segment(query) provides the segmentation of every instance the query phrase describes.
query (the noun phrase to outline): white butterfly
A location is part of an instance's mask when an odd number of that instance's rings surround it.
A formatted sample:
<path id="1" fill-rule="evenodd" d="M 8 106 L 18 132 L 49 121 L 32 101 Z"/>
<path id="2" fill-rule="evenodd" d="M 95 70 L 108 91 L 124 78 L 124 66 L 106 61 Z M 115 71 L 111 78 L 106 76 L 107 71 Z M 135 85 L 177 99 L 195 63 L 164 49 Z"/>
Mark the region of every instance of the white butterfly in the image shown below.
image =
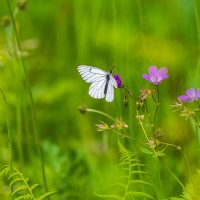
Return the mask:
<path id="1" fill-rule="evenodd" d="M 105 100 L 108 102 L 112 102 L 114 99 L 114 88 L 117 88 L 117 83 L 115 79 L 114 79 L 112 75 L 112 71 L 106 72 L 102 70 L 95 67 L 83 65 L 81 65 L 77 67 L 77 69 L 81 76 L 87 83 L 91 83 L 89 90 L 89 95 L 94 98 L 99 99 L 104 98 L 105 96 Z"/>

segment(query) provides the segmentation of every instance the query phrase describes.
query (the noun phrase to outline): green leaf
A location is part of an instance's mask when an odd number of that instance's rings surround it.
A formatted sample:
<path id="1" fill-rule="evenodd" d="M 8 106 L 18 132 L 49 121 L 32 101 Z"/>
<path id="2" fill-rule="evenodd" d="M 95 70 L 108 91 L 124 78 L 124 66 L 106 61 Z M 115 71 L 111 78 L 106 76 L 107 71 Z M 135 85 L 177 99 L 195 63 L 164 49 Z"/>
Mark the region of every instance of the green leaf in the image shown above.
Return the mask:
<path id="1" fill-rule="evenodd" d="M 143 153 L 151 155 L 154 154 L 150 149 L 143 147 L 140 148 Z"/>

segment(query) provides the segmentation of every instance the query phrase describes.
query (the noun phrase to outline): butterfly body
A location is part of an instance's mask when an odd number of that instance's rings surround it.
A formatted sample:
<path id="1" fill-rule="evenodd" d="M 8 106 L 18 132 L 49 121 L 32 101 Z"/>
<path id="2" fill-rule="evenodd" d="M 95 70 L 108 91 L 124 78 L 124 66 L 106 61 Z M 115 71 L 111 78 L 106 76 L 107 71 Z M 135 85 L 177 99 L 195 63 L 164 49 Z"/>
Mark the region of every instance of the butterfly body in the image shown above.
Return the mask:
<path id="1" fill-rule="evenodd" d="M 98 68 L 90 66 L 83 65 L 79 65 L 77 69 L 83 79 L 84 80 L 88 83 L 91 83 L 89 90 L 89 95 L 94 98 L 98 99 L 105 98 L 106 101 L 108 102 L 112 102 L 114 99 L 114 88 L 117 88 L 117 83 L 115 79 L 114 79 L 112 75 L 112 71 L 106 72 Z"/>

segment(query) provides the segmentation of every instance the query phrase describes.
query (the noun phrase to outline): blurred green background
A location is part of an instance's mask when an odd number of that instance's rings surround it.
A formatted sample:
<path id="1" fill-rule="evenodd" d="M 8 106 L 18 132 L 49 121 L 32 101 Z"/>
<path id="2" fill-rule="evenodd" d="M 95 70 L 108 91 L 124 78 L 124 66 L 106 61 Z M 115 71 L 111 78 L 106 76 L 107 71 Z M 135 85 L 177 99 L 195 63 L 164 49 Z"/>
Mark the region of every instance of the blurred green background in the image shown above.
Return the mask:
<path id="1" fill-rule="evenodd" d="M 200 9 L 198 0 L 164 0 L 160 1 L 154 0 L 107 0 L 54 0 L 48 1 L 34 0 L 28 0 L 26 8 L 17 12 L 16 21 L 26 67 L 34 100 L 38 130 L 41 138 L 41 143 L 44 155 L 47 178 L 47 184 L 50 191 L 59 191 L 53 199 L 96 199 L 94 192 L 103 192 L 103 187 L 118 174 L 115 167 L 119 160 L 117 141 L 116 135 L 112 133 L 98 134 L 94 125 L 101 120 L 110 123 L 106 118 L 94 113 L 82 115 L 78 112 L 78 106 L 83 105 L 106 112 L 115 117 L 120 115 L 129 126 L 129 134 L 145 143 L 145 140 L 137 121 L 132 114 L 132 107 L 124 108 L 123 103 L 123 91 L 119 89 L 115 91 L 115 101 L 111 103 L 101 100 L 92 99 L 88 94 L 89 85 L 82 80 L 76 69 L 78 65 L 82 64 L 96 66 L 107 71 L 115 64 L 114 74 L 119 72 L 124 84 L 133 92 L 135 100 L 139 94 L 139 89 L 144 87 L 154 88 L 142 78 L 142 73 L 146 73 L 149 66 L 167 67 L 169 71 L 169 79 L 163 82 L 160 87 L 161 95 L 161 104 L 157 121 L 157 128 L 161 127 L 164 136 L 162 140 L 182 146 L 191 164 L 191 170 L 198 168 L 196 160 L 195 137 L 191 124 L 172 111 L 169 104 L 188 88 L 193 87 L 200 87 L 199 79 L 200 75 L 198 66 L 199 50 L 197 27 L 197 21 L 195 17 L 195 8 L 197 17 Z M 9 36 L 7 29 L 2 26 L 0 30 L 0 86 L 4 91 L 8 100 L 14 153 L 13 157 L 14 163 L 22 172 L 34 182 L 42 184 L 40 165 L 34 138 L 29 96 L 25 86 L 21 68 L 18 62 L 12 59 L 8 52 Z M 1 165 L 8 163 L 7 132 L 5 117 L 5 104 L 0 99 L 0 161 Z M 184 183 L 188 181 L 188 177 L 183 160 L 179 154 L 169 150 L 167 156 L 168 165 L 181 177 Z M 179 195 L 181 193 L 181 189 L 173 178 L 163 172 L 163 180 L 167 180 L 162 188 L 162 198 Z M 2 19 L 9 14 L 6 1 L 0 0 L 0 18 Z M 0 181 L 0 199 L 7 199 L 8 195 L 3 183 Z M 152 170 L 156 164 L 150 158 L 145 158 Z M 139 148 L 133 141 L 129 148 L 134 151 Z M 16 1 L 11 1 L 13 11 L 16 7 Z M 156 174 L 152 180 L 156 179 Z"/>

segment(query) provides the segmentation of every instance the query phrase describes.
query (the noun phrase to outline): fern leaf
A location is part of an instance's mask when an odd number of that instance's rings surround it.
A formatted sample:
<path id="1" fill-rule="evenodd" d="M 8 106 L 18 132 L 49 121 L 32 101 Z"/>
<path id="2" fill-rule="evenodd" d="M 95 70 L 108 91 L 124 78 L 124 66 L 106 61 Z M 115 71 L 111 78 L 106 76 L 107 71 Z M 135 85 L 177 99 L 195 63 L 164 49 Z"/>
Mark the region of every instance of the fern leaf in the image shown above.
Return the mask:
<path id="1" fill-rule="evenodd" d="M 95 195 L 101 198 L 114 199 L 119 200 L 123 200 L 121 199 L 123 198 L 118 195 L 102 195 L 95 193 Z"/>
<path id="2" fill-rule="evenodd" d="M 38 200 L 44 200 L 51 196 L 55 195 L 57 192 L 48 192 L 44 194 L 37 198 L 35 199 Z"/>
<path id="3" fill-rule="evenodd" d="M 134 163 L 129 166 L 134 167 L 142 167 L 146 166 L 146 165 L 139 163 Z"/>
<path id="4" fill-rule="evenodd" d="M 186 200 L 199 200 L 200 194 L 200 171 L 198 170 L 197 169 L 197 173 L 190 177 L 189 183 L 188 183 L 184 189 L 182 197 Z"/>
<path id="5" fill-rule="evenodd" d="M 41 185 L 38 184 L 35 184 L 30 187 L 31 191 L 35 191 L 34 190 Z"/>
<path id="6" fill-rule="evenodd" d="M 27 186 L 23 186 L 25 185 L 18 187 L 12 192 L 12 197 L 13 197 L 19 192 L 24 192 L 28 189 Z"/>
<path id="7" fill-rule="evenodd" d="M 127 196 L 130 197 L 134 197 L 132 198 L 137 197 L 142 197 L 140 198 L 145 197 L 151 199 L 155 199 L 155 198 L 148 194 L 143 192 L 129 191 L 128 193 L 127 191 Z"/>
<path id="8" fill-rule="evenodd" d="M 139 170 L 136 171 L 136 170 L 132 171 L 131 170 L 131 174 L 149 174 L 147 172 Z"/>
<path id="9" fill-rule="evenodd" d="M 8 177 L 8 181 L 9 181 L 16 176 L 20 175 L 20 173 L 19 172 L 15 172 L 13 173 Z"/>
<path id="10" fill-rule="evenodd" d="M 15 198 L 15 200 L 32 200 L 33 199 L 30 194 L 25 194 L 27 195 L 18 196 L 20 197 Z"/>
<path id="11" fill-rule="evenodd" d="M 122 183 L 114 183 L 116 184 L 112 184 L 111 187 L 114 186 L 118 186 L 124 188 L 126 188 L 126 185 Z"/>
<path id="12" fill-rule="evenodd" d="M 24 180 L 21 178 L 17 178 L 13 180 L 12 180 L 10 184 L 9 183 L 9 188 L 13 187 L 13 185 L 19 182 L 23 182 Z"/>
<path id="13" fill-rule="evenodd" d="M 9 173 L 9 169 L 8 165 L 5 165 L 0 172 L 0 177 L 5 176 Z"/>
<path id="14" fill-rule="evenodd" d="M 132 180 L 131 179 L 130 184 L 138 184 L 136 183 L 147 185 L 151 185 L 152 187 L 152 184 L 148 182 L 141 180 Z"/>

